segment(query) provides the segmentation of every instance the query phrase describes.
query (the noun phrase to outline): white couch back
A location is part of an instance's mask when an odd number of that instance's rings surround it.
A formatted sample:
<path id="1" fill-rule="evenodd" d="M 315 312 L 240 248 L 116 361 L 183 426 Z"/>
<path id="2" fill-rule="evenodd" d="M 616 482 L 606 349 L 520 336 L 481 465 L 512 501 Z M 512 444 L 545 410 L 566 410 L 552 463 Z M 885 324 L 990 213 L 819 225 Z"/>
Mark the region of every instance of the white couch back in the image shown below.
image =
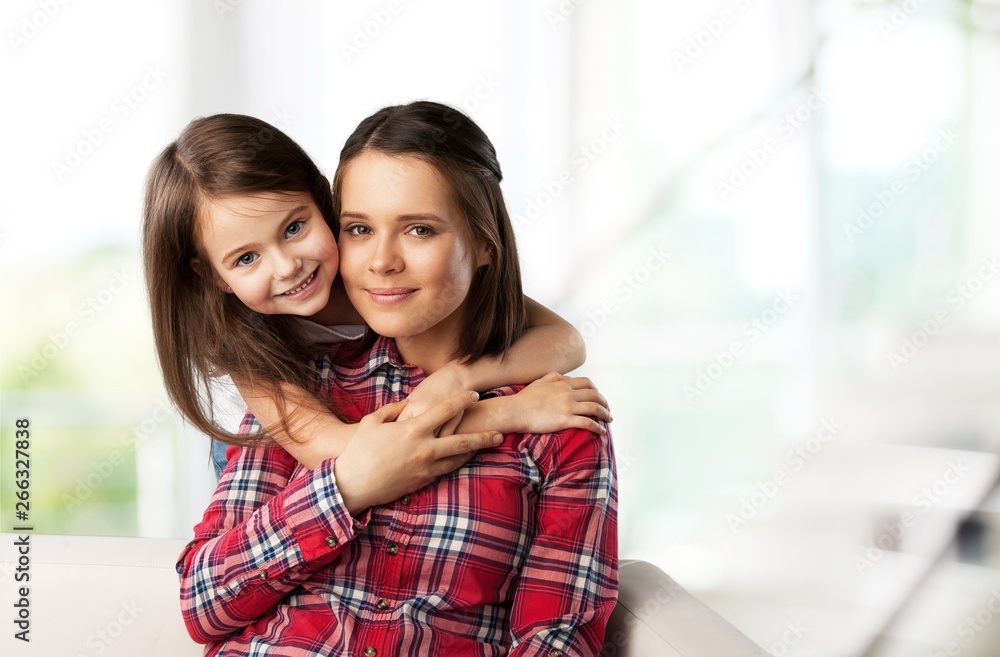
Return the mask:
<path id="1" fill-rule="evenodd" d="M 29 539 L 29 582 L 17 581 L 21 546 L 17 534 L 2 533 L 0 539 L 0 606 L 4 611 L 3 631 L 0 635 L 0 654 L 7 656 L 29 655 L 43 657 L 194 657 L 202 654 L 202 647 L 190 639 L 183 625 L 179 607 L 179 586 L 174 564 L 184 545 L 185 540 L 71 536 L 31 535 Z M 11 612 L 18 613 L 21 586 L 29 588 L 30 642 L 26 643 L 13 636 L 20 629 L 9 620 Z"/>

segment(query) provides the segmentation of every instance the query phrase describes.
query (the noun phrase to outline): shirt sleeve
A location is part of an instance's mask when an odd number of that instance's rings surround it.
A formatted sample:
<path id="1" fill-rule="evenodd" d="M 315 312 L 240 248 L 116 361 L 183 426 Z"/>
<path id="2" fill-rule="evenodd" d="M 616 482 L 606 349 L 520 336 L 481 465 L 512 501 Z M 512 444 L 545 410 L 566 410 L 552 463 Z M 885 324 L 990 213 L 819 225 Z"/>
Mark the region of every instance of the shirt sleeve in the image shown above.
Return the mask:
<path id="1" fill-rule="evenodd" d="M 512 609 L 510 656 L 558 656 L 596 655 L 600 652 L 607 622 L 616 603 L 618 590 L 617 501 L 616 474 L 610 434 L 600 435 L 578 429 L 528 438 L 537 442 L 530 448 L 542 477 L 537 499 L 534 536 L 515 591 Z"/>
<path id="2" fill-rule="evenodd" d="M 217 641 L 241 629 L 272 610 L 296 586 L 320 568 L 334 560 L 368 522 L 369 512 L 356 521 L 345 508 L 333 475 L 334 460 L 325 461 L 312 471 L 297 467 L 297 461 L 278 446 L 240 449 L 229 462 L 201 522 L 195 528 L 195 536 L 180 555 L 176 568 L 180 578 L 182 616 L 191 637 L 200 644 Z"/>

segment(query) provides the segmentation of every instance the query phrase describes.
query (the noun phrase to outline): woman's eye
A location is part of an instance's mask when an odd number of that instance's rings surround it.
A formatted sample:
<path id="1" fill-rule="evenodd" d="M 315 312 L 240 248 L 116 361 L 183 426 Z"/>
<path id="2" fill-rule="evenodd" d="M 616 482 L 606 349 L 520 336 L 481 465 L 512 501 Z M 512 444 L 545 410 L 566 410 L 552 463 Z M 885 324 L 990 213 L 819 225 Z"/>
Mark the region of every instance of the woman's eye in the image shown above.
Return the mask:
<path id="1" fill-rule="evenodd" d="M 369 227 L 359 224 L 353 224 L 346 227 L 344 231 L 351 235 L 364 235 L 369 233 Z"/>
<path id="2" fill-rule="evenodd" d="M 433 230 L 429 226 L 421 225 L 411 227 L 410 232 L 417 236 L 422 237 L 429 236 L 433 234 Z"/>
<path id="3" fill-rule="evenodd" d="M 302 220 L 298 220 L 291 223 L 286 229 L 286 235 L 293 236 L 301 233 L 304 228 Z"/>
<path id="4" fill-rule="evenodd" d="M 237 266 L 246 266 L 251 264 L 255 261 L 257 256 L 253 252 L 249 252 L 239 257 L 237 261 Z"/>

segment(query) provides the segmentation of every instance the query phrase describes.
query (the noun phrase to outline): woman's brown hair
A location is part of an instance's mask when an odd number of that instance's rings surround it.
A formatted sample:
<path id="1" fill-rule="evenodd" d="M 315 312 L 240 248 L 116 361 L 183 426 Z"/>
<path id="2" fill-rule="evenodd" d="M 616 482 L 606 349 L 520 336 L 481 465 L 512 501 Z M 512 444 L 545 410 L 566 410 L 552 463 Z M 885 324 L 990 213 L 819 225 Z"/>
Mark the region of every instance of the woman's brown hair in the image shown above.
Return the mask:
<path id="1" fill-rule="evenodd" d="M 236 194 L 265 193 L 308 193 L 332 228 L 332 200 L 330 184 L 302 148 L 278 129 L 256 118 L 232 114 L 220 114 L 194 120 L 155 158 L 147 177 L 143 211 L 142 249 L 155 344 L 167 392 L 181 413 L 198 429 L 211 437 L 233 444 L 259 444 L 261 436 L 233 435 L 217 427 L 211 415 L 212 401 L 211 378 L 228 373 L 233 379 L 271 391 L 283 409 L 280 381 L 314 391 L 318 380 L 311 365 L 316 355 L 293 317 L 263 314 L 248 309 L 234 294 L 226 294 L 214 282 L 211 270 L 200 275 L 191 265 L 194 259 L 209 263 L 198 242 L 198 217 L 203 201 Z"/>
<path id="2" fill-rule="evenodd" d="M 453 200 L 467 221 L 471 235 L 477 246 L 485 245 L 489 254 L 489 264 L 480 268 L 468 293 L 469 302 L 465 326 L 460 334 L 458 353 L 470 362 L 481 357 L 503 355 L 526 330 L 527 322 L 515 236 L 500 186 L 502 174 L 494 146 L 479 126 L 461 111 L 435 102 L 419 101 L 408 104 L 383 108 L 360 123 L 345 143 L 333 184 L 333 218 L 339 224 L 343 170 L 353 158 L 364 152 L 376 152 L 388 155 L 416 157 L 430 164 L 448 181 Z M 375 336 L 370 334 L 360 348 L 370 345 Z"/>

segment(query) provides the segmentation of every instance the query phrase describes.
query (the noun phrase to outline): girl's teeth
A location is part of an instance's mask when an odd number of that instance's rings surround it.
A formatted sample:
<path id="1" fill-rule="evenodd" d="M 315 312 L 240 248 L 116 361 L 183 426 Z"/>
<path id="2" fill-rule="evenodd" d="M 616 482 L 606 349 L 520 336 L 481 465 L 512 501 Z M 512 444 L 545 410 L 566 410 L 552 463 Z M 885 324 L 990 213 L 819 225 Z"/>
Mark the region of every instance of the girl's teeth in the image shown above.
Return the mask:
<path id="1" fill-rule="evenodd" d="M 316 272 L 313 272 L 305 282 L 300 286 L 283 294 L 288 295 L 293 294 L 305 288 L 312 280 Z"/>

